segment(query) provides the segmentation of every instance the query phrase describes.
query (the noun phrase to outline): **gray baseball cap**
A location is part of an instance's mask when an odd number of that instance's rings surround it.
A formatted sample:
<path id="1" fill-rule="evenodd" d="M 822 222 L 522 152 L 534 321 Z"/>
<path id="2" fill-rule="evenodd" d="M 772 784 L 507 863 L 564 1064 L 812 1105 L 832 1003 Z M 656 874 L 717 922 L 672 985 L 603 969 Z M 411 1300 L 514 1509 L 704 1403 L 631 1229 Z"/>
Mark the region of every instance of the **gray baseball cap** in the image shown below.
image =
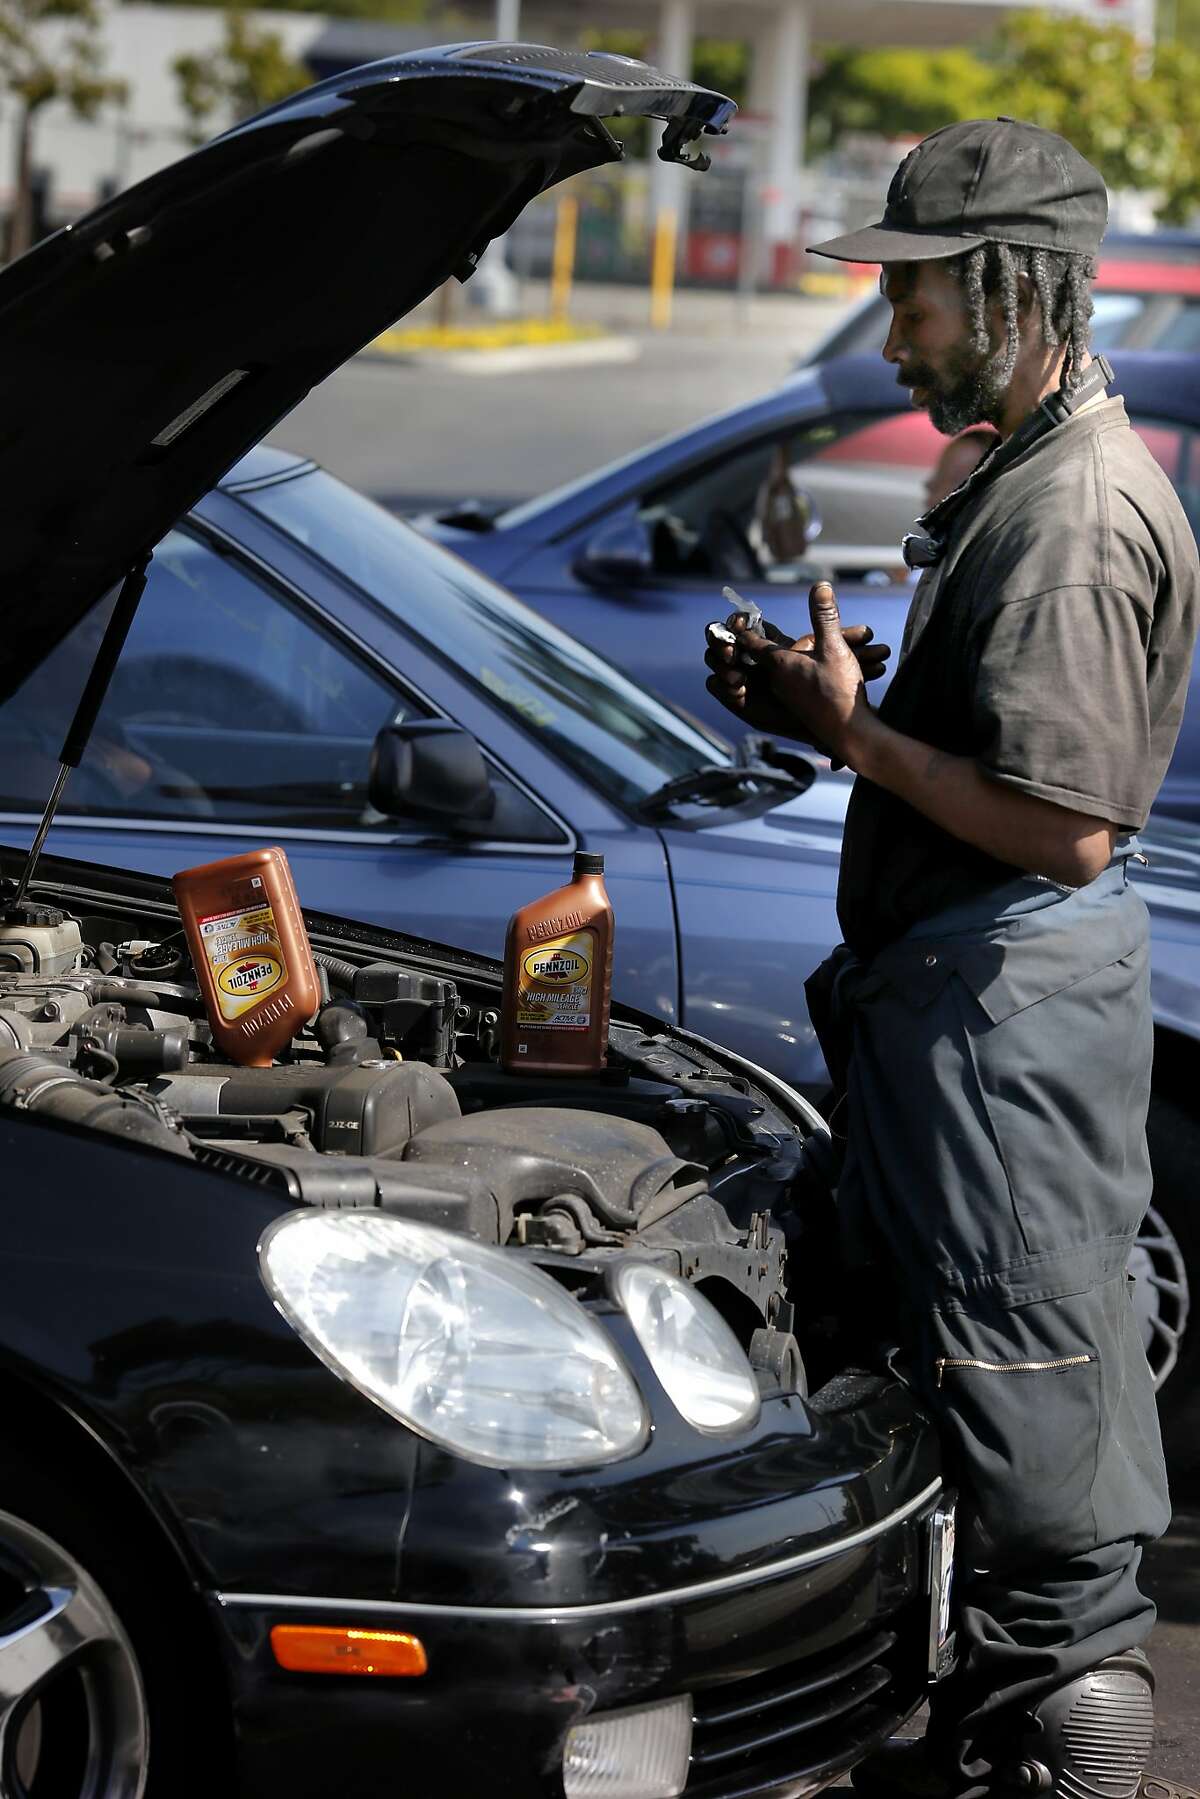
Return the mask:
<path id="1" fill-rule="evenodd" d="M 810 247 L 813 253 L 844 261 L 879 263 L 931 260 L 961 255 L 987 241 L 1095 255 L 1108 222 L 1108 198 L 1102 175 L 1064 137 L 1037 126 L 1002 117 L 995 120 L 961 122 L 942 128 L 922 140 L 902 161 L 889 187 L 883 219 L 876 224 Z"/>

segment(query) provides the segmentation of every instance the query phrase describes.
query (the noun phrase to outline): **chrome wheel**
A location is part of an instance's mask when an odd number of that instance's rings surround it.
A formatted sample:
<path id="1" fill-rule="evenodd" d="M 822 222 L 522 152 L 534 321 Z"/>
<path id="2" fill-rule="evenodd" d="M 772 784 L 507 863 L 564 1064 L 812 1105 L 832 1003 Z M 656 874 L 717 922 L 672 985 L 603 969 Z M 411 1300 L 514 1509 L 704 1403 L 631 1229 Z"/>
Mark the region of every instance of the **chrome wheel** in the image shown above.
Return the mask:
<path id="1" fill-rule="evenodd" d="M 1129 1272 L 1137 1278 L 1133 1291 L 1134 1308 L 1157 1390 L 1162 1387 L 1176 1366 L 1188 1320 L 1190 1295 L 1187 1267 L 1183 1252 L 1161 1214 L 1152 1205 L 1145 1217 L 1129 1261 Z"/>
<path id="2" fill-rule="evenodd" d="M 6 1799 L 141 1799 L 147 1776 L 149 1739 L 148 1714 L 141 1675 L 131 1643 L 104 1592 L 68 1550 L 19 1517 L 0 1511 L 0 1791 Z"/>

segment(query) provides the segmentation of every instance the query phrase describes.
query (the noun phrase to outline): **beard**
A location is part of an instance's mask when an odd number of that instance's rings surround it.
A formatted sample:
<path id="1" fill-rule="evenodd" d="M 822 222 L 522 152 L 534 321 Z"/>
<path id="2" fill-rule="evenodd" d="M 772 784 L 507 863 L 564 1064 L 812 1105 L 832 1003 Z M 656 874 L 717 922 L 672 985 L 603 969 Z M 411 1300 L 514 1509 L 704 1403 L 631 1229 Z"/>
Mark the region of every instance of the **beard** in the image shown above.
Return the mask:
<path id="1" fill-rule="evenodd" d="M 931 422 L 939 433 L 951 438 L 972 425 L 983 423 L 997 425 L 1002 417 L 1009 376 L 1005 368 L 1006 357 L 1002 350 L 993 350 L 982 354 L 964 348 L 948 353 L 944 370 L 940 375 L 927 366 L 908 365 L 900 382 L 906 388 L 922 388 L 927 396 L 926 405 Z"/>

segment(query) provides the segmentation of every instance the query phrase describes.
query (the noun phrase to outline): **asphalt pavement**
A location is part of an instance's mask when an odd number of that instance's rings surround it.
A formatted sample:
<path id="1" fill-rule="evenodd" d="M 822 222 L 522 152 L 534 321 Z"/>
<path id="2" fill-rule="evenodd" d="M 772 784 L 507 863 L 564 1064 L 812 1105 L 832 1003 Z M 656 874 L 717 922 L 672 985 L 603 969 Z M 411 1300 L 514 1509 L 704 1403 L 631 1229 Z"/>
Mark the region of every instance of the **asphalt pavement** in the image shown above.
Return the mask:
<path id="1" fill-rule="evenodd" d="M 546 366 L 535 356 L 504 373 L 480 374 L 437 361 L 360 356 L 313 393 L 271 435 L 272 442 L 315 458 L 339 476 L 399 511 L 471 497 L 483 501 L 515 501 L 559 484 L 718 410 L 754 398 L 787 376 L 798 356 L 828 327 L 837 309 L 827 303 L 779 298 L 746 304 L 728 295 L 680 296 L 676 329 L 659 335 L 645 328 L 645 296 L 634 290 L 581 290 L 580 313 L 632 344 L 626 362 Z M 1160 1621 L 1150 1647 L 1158 1679 L 1156 1773 L 1200 1788 L 1200 1497 L 1199 1493 L 1181 1496 L 1173 1530 L 1146 1555 L 1146 1582 L 1160 1609 Z"/>
<path id="2" fill-rule="evenodd" d="M 1164 1540 L 1148 1549 L 1145 1561 L 1146 1588 L 1159 1606 L 1159 1622 L 1148 1646 L 1158 1682 L 1156 1701 L 1158 1736 L 1153 1766 L 1156 1773 L 1200 1788 L 1200 1536 L 1200 1495 L 1177 1496 L 1175 1522 Z"/>
<path id="3" fill-rule="evenodd" d="M 681 296 L 678 329 L 655 335 L 644 324 L 645 298 L 635 290 L 600 289 L 606 299 L 578 309 L 584 320 L 604 325 L 632 349 L 631 361 L 563 364 L 534 353 L 507 373 L 473 374 L 471 350 L 459 353 L 456 365 L 437 358 L 361 355 L 324 383 L 269 435 L 271 442 L 314 458 L 346 481 L 401 511 L 468 497 L 491 502 L 526 499 L 719 410 L 752 398 L 776 385 L 838 312 L 831 304 L 782 298 L 745 304 L 728 295 Z"/>

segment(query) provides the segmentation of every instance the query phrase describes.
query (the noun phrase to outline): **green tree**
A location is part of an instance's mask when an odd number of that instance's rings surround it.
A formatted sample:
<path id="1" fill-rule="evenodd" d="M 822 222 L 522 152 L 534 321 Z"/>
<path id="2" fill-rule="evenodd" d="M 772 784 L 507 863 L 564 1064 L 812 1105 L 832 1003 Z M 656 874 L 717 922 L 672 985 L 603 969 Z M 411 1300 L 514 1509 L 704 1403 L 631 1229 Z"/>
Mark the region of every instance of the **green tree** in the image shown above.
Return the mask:
<path id="1" fill-rule="evenodd" d="M 1080 16 L 1034 10 L 1012 15 L 985 52 L 833 49 L 825 53 L 810 93 L 810 148 L 819 154 L 850 131 L 917 137 L 954 120 L 1008 114 L 1063 134 L 1100 169 L 1110 187 L 1154 192 L 1160 219 L 1170 223 L 1185 222 L 1200 204 L 1200 51 L 1186 40 L 1184 28 L 1190 18 L 1200 25 L 1200 0 L 1175 0 L 1177 34 L 1150 51 L 1123 28 L 1099 26 Z"/>
<path id="2" fill-rule="evenodd" d="M 1156 35 L 1159 43 L 1181 43 L 1200 52 L 1200 0 L 1157 0 L 1156 11 Z"/>
<path id="3" fill-rule="evenodd" d="M 1159 217 L 1166 222 L 1184 222 L 1200 200 L 1200 54 L 1181 41 L 1167 42 L 1151 52 L 1124 29 L 1098 26 L 1083 18 L 1035 11 L 1012 16 L 1000 34 L 994 61 L 996 109 L 1060 132 L 1100 169 L 1111 187 L 1157 192 Z"/>
<path id="4" fill-rule="evenodd" d="M 182 104 L 190 122 L 190 135 L 197 144 L 208 134 L 213 114 L 230 106 L 236 119 L 247 117 L 311 84 L 312 76 L 307 67 L 289 55 L 279 34 L 256 26 L 239 4 L 228 6 L 223 44 L 212 52 L 181 54 L 172 62 Z"/>
<path id="5" fill-rule="evenodd" d="M 1179 150 L 1161 187 L 1162 196 L 1157 211 L 1159 222 L 1169 225 L 1186 225 L 1195 218 L 1200 208 L 1200 52 L 1180 44 L 1162 48 L 1155 59 L 1158 74 L 1169 94 L 1170 135 Z"/>
<path id="6" fill-rule="evenodd" d="M 968 50 L 955 48 L 933 51 L 884 47 L 865 51 L 834 47 L 821 52 L 819 70 L 809 88 L 809 145 L 812 153 L 821 154 L 847 132 L 864 132 L 890 137 L 921 136 L 951 121 L 986 116 L 991 106 L 994 76 L 987 64 Z"/>
<path id="7" fill-rule="evenodd" d="M 701 85 L 728 96 L 742 107 L 746 102 L 750 70 L 750 48 L 745 42 L 720 38 L 700 37 L 695 42 L 691 78 Z"/>
<path id="8" fill-rule="evenodd" d="M 95 0 L 0 0 L 0 89 L 15 97 L 17 114 L 14 196 L 10 213 L 7 249 L 10 260 L 29 248 L 32 238 L 32 181 L 34 128 L 39 111 L 52 101 L 64 101 L 78 117 L 91 118 L 104 102 L 124 100 L 127 91 L 125 82 L 100 75 L 99 13 Z"/>

